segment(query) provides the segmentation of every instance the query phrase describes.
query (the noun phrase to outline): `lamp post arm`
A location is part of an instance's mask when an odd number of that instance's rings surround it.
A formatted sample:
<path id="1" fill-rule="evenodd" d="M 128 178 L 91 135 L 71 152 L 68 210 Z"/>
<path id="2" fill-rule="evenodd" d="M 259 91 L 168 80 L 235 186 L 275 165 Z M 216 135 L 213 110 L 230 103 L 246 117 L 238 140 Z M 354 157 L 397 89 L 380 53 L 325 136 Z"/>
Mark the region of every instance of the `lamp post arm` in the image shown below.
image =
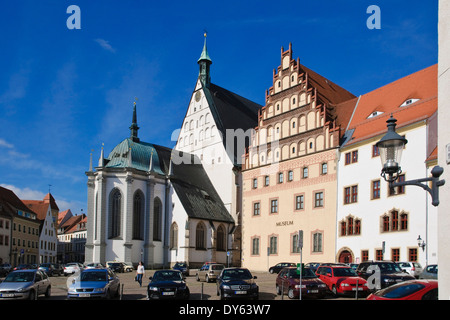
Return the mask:
<path id="1" fill-rule="evenodd" d="M 439 206 L 439 187 L 445 184 L 445 180 L 439 180 L 440 175 L 443 173 L 443 169 L 439 166 L 435 166 L 431 171 L 432 177 L 425 178 L 399 182 L 391 181 L 389 183 L 389 188 L 392 189 L 398 187 L 409 185 L 415 185 L 420 187 L 429 192 L 432 198 L 432 206 Z M 431 182 L 431 189 L 426 182 Z"/>

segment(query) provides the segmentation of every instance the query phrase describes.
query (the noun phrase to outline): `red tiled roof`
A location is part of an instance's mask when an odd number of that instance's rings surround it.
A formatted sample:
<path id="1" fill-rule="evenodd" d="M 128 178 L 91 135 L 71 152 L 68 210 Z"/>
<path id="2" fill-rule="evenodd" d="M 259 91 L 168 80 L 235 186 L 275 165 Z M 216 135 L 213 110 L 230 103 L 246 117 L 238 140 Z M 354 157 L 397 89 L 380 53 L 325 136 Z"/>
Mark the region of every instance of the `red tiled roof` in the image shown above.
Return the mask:
<path id="1" fill-rule="evenodd" d="M 437 64 L 436 64 L 393 82 L 361 96 L 357 104 L 352 119 L 347 129 L 354 130 L 352 138 L 346 145 L 352 144 L 386 132 L 386 121 L 392 114 L 397 120 L 397 128 L 412 124 L 422 120 L 427 119 L 437 111 Z M 405 106 L 400 107 L 407 99 L 420 99 L 410 104 Z M 367 119 L 371 114 L 376 111 L 383 112 L 382 114 Z"/>

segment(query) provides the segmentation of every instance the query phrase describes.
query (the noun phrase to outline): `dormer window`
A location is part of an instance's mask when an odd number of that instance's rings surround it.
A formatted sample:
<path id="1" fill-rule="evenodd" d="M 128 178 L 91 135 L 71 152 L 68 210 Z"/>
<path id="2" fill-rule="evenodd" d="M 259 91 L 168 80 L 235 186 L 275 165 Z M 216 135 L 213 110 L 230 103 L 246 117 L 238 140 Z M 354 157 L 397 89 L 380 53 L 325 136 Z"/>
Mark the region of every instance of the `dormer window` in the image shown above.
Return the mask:
<path id="1" fill-rule="evenodd" d="M 379 111 L 375 111 L 371 113 L 367 118 L 367 119 L 375 117 L 384 113 L 384 112 Z"/>
<path id="2" fill-rule="evenodd" d="M 400 107 L 402 107 L 407 106 L 420 100 L 421 99 L 414 99 L 410 98 L 412 99 L 408 99 L 405 101 L 404 102 Z"/>

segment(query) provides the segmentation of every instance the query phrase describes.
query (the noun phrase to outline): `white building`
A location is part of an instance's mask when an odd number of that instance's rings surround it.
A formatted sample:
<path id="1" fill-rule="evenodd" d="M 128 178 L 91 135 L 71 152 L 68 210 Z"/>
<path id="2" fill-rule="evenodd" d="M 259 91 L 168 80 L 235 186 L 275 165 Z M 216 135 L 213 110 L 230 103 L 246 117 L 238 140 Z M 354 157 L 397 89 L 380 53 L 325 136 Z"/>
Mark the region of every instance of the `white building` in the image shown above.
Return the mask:
<path id="1" fill-rule="evenodd" d="M 338 167 L 338 176 L 336 261 L 358 263 L 365 260 L 417 261 L 423 266 L 437 262 L 437 208 L 432 206 L 429 194 L 420 187 L 414 186 L 398 187 L 391 193 L 386 182 L 380 175 L 382 166 L 376 144 L 387 131 L 386 122 L 391 115 L 397 119 L 397 133 L 409 140 L 403 151 L 401 162 L 402 175 L 400 179 L 410 180 L 423 178 L 429 176 L 432 167 L 438 163 L 436 150 L 437 142 L 437 65 L 434 65 L 354 99 L 353 113 L 341 146 Z M 419 236 L 425 241 L 425 247 L 419 247 L 417 240 Z"/>

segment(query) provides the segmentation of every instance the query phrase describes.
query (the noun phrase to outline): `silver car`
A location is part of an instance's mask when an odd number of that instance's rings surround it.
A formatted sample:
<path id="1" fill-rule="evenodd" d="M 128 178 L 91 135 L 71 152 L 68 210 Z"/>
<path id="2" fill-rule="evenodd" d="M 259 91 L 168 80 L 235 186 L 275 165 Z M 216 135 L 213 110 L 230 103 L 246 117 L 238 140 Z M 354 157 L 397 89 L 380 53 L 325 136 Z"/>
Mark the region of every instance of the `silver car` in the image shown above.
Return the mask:
<path id="1" fill-rule="evenodd" d="M 215 281 L 220 274 L 222 270 L 226 267 L 222 264 L 208 264 L 203 266 L 197 271 L 196 276 L 196 281 L 205 280 L 206 282 Z"/>
<path id="2" fill-rule="evenodd" d="M 50 281 L 45 273 L 39 270 L 33 269 L 28 269 L 26 270 L 17 270 L 8 274 L 2 283 L 0 283 L 0 300 L 17 299 L 26 299 L 33 300 L 37 299 L 37 296 L 44 293 L 46 297 L 50 297 L 51 293 L 51 285 Z"/>
<path id="3" fill-rule="evenodd" d="M 419 279 L 438 279 L 438 266 L 437 264 L 433 264 L 431 265 L 427 265 L 424 269 L 422 273 L 420 274 Z"/>
<path id="4" fill-rule="evenodd" d="M 105 268 L 103 269 L 98 269 L 92 268 L 82 271 L 79 277 L 73 280 L 72 284 L 69 286 L 68 291 L 67 298 L 104 298 L 109 299 L 113 297 L 118 297 L 120 294 L 120 281 L 113 271 Z"/>
<path id="5" fill-rule="evenodd" d="M 405 271 L 415 278 L 419 278 L 419 276 L 422 272 L 422 266 L 419 264 L 421 263 L 413 262 L 397 262 L 401 269 Z"/>

